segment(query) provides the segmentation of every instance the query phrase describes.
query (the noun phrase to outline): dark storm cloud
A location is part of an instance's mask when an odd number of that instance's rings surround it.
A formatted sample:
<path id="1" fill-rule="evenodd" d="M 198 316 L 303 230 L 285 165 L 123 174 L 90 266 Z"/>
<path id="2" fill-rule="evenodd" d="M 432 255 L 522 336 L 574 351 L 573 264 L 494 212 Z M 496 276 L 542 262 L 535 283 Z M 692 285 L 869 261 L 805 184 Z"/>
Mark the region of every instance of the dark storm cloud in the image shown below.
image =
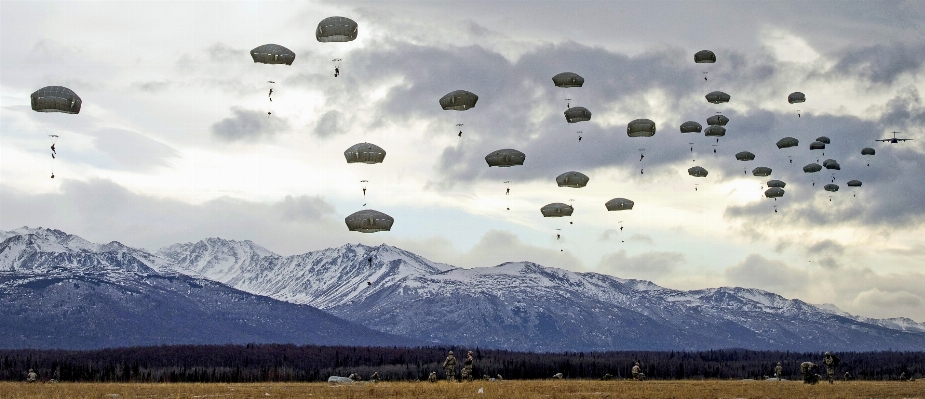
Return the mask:
<path id="1" fill-rule="evenodd" d="M 844 75 L 861 78 L 872 83 L 883 84 L 893 84 L 899 77 L 920 72 L 925 62 L 925 44 L 920 42 L 909 44 L 898 42 L 855 48 L 848 48 L 837 54 L 839 60 L 831 70 L 838 75 Z"/>
<path id="2" fill-rule="evenodd" d="M 224 141 L 232 142 L 243 140 L 255 140 L 261 138 L 271 137 L 289 128 L 287 121 L 277 116 L 268 115 L 261 111 L 250 110 L 234 107 L 231 110 L 234 115 L 216 122 L 211 126 L 211 130 L 214 136 Z"/>

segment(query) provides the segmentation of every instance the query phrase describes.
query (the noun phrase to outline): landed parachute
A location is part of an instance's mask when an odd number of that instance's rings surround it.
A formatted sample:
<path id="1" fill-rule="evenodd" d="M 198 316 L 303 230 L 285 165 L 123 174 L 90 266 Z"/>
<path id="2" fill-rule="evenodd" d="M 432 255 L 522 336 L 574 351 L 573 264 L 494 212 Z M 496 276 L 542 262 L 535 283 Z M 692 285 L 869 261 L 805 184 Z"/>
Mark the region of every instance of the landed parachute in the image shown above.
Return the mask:
<path id="1" fill-rule="evenodd" d="M 571 107 L 564 112 L 565 117 L 568 123 L 575 123 L 585 121 L 589 121 L 591 118 L 591 112 L 587 109 L 583 107 Z"/>
<path id="2" fill-rule="evenodd" d="M 753 176 L 762 177 L 770 176 L 772 172 L 772 169 L 768 167 L 762 167 L 764 166 L 760 167 L 754 168 L 752 172 Z"/>
<path id="3" fill-rule="evenodd" d="M 752 153 L 748 151 L 743 151 L 736 154 L 735 155 L 736 159 L 739 161 L 751 161 L 755 159 L 755 154 Z"/>
<path id="4" fill-rule="evenodd" d="M 357 39 L 358 29 L 358 24 L 350 18 L 336 16 L 332 16 L 324 19 L 319 23 L 315 32 L 317 41 L 326 43 L 331 42 L 349 42 Z"/>
<path id="5" fill-rule="evenodd" d="M 647 119 L 637 119 L 630 122 L 627 126 L 627 135 L 630 137 L 652 137 L 656 132 L 656 125 L 654 121 Z"/>
<path id="6" fill-rule="evenodd" d="M 344 153 L 347 163 L 364 163 L 371 164 L 382 163 L 386 155 L 385 150 L 378 146 L 373 144 L 364 142 L 356 144 L 347 149 Z"/>
<path id="7" fill-rule="evenodd" d="M 706 95 L 705 97 L 708 102 L 715 104 L 726 103 L 730 101 L 732 97 L 728 94 L 720 91 L 715 91 Z"/>
<path id="8" fill-rule="evenodd" d="M 395 219 L 384 213 L 369 209 L 356 212 L 346 217 L 345 222 L 350 231 L 356 231 L 364 233 L 373 233 L 383 231 L 390 231 Z"/>
<path id="9" fill-rule="evenodd" d="M 606 207 L 608 211 L 615 211 L 630 210 L 634 207 L 634 202 L 628 199 L 622 198 L 615 198 L 605 203 L 605 207 Z"/>
<path id="10" fill-rule="evenodd" d="M 278 64 L 291 65 L 295 58 L 295 53 L 289 49 L 283 46 L 275 44 L 265 44 L 252 49 L 250 52 L 253 62 L 273 65 Z"/>
<path id="11" fill-rule="evenodd" d="M 572 72 L 564 72 L 556 75 L 552 78 L 555 86 L 560 87 L 566 88 L 577 87 L 582 87 L 584 82 L 584 78 L 577 74 Z"/>
<path id="12" fill-rule="evenodd" d="M 525 154 L 515 149 L 501 149 L 492 152 L 485 157 L 485 159 L 489 167 L 497 166 L 498 167 L 510 167 L 523 164 L 525 160 Z"/>
<path id="13" fill-rule="evenodd" d="M 695 166 L 688 169 L 688 173 L 690 176 L 699 177 L 705 177 L 708 175 L 708 171 L 704 168 L 699 166 Z"/>
<path id="14" fill-rule="evenodd" d="M 692 121 L 688 121 L 683 123 L 680 127 L 680 133 L 700 133 L 702 130 L 702 126 L 698 122 Z"/>
<path id="15" fill-rule="evenodd" d="M 716 57 L 714 53 L 709 50 L 702 50 L 695 53 L 694 57 L 695 63 L 716 63 Z"/>
<path id="16" fill-rule="evenodd" d="M 788 148 L 798 146 L 799 142 L 796 138 L 790 137 L 785 137 L 776 142 L 776 146 L 780 149 Z"/>
<path id="17" fill-rule="evenodd" d="M 478 100 L 478 96 L 471 92 L 464 90 L 457 90 L 447 94 L 440 98 L 439 103 L 444 110 L 451 110 L 464 111 L 469 109 L 475 107 Z"/>
<path id="18" fill-rule="evenodd" d="M 541 208 L 541 212 L 544 217 L 564 217 L 571 216 L 574 210 L 572 206 L 562 203 L 551 203 L 546 205 Z"/>
<path id="19" fill-rule="evenodd" d="M 789 95 L 788 96 L 788 103 L 792 104 L 797 103 L 802 103 L 806 101 L 806 99 L 804 93 L 800 92 L 794 92 Z"/>
<path id="20" fill-rule="evenodd" d="M 555 178 L 558 186 L 562 187 L 581 188 L 586 186 L 589 181 L 589 177 L 579 172 L 574 171 L 570 171 L 561 174 Z"/>
<path id="21" fill-rule="evenodd" d="M 63 86 L 47 86 L 32 93 L 30 97 L 32 109 L 37 112 L 57 112 L 69 114 L 78 114 L 81 108 L 82 102 L 81 98 L 73 91 Z"/>

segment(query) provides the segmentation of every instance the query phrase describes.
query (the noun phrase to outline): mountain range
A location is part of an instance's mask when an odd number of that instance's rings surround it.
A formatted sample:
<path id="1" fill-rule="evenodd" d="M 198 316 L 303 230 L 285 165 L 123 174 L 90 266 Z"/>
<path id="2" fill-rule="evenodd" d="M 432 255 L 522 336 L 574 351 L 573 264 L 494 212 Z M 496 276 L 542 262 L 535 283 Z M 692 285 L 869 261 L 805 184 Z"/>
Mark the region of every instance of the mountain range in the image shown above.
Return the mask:
<path id="1" fill-rule="evenodd" d="M 22 324 L 30 316 L 65 329 L 64 322 L 54 321 L 80 309 L 83 317 L 93 319 L 93 328 L 69 345 L 135 345 L 156 342 L 222 343 L 249 340 L 304 343 L 375 345 L 444 344 L 532 351 L 681 350 L 732 348 L 783 350 L 920 350 L 925 347 L 925 325 L 906 318 L 872 319 L 850 315 L 831 305 L 814 305 L 755 289 L 727 287 L 687 291 L 665 288 L 647 281 L 626 279 L 595 273 L 578 273 L 522 261 L 469 269 L 433 262 L 397 247 L 353 244 L 291 256 L 280 256 L 252 242 L 209 238 L 193 243 L 174 244 L 152 252 L 130 248 L 118 243 L 96 244 L 56 230 L 23 228 L 0 234 L 0 301 L 15 311 L 0 310 L 0 347 L 49 347 L 63 344 L 49 342 L 49 333 L 24 334 L 22 327 L 1 327 Z M 206 337 L 192 333 L 193 327 L 180 323 L 184 333 L 172 336 L 161 331 L 179 320 L 193 320 L 221 333 Z M 104 327 L 115 324 L 136 329 L 121 335 Z M 300 336 L 297 325 L 312 325 L 302 330 L 310 336 Z M 148 312 L 158 317 L 138 317 Z"/>

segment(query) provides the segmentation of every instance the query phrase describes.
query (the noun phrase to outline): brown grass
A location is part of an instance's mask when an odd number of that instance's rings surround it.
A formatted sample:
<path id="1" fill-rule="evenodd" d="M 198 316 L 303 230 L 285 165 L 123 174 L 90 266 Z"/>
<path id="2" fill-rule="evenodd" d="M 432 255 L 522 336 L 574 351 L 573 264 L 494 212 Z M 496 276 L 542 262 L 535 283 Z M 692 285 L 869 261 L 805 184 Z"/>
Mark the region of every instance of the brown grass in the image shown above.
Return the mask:
<path id="1" fill-rule="evenodd" d="M 577 380 L 555 381 L 548 380 L 457 383 L 398 382 L 362 383 L 350 385 L 335 385 L 324 383 L 203 384 L 189 383 L 156 384 L 142 383 L 78 383 L 36 384 L 0 382 L 0 398 L 75 398 L 113 399 L 140 398 L 238 399 L 243 398 L 346 398 L 429 398 L 442 399 L 461 398 L 484 399 L 543 399 L 692 398 L 908 398 L 925 399 L 925 382 L 872 382 L 864 381 L 838 382 L 833 385 L 822 383 L 812 386 L 796 382 L 734 381 L 599 381 Z M 484 388 L 484 394 L 477 394 L 478 388 Z"/>

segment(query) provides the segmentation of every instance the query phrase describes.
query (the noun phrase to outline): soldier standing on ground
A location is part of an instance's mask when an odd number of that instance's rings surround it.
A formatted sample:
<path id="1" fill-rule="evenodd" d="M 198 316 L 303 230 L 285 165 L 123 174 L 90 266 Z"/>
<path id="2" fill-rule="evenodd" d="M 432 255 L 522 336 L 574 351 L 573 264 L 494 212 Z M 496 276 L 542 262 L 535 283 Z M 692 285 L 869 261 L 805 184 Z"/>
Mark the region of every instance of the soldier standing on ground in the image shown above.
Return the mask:
<path id="1" fill-rule="evenodd" d="M 373 383 L 378 382 L 379 378 L 378 372 L 374 372 L 370 377 L 370 381 L 375 382 Z"/>
<path id="2" fill-rule="evenodd" d="M 455 369 L 457 361 L 452 351 L 449 351 L 448 355 L 443 364 L 446 374 L 446 378 L 448 382 L 455 380 Z"/>
<path id="3" fill-rule="evenodd" d="M 904 372 L 902 372 L 899 378 L 900 381 L 905 381 L 907 380 L 906 376 Z"/>
<path id="4" fill-rule="evenodd" d="M 803 362 L 800 367 L 801 372 L 805 384 L 814 384 L 818 383 L 819 376 L 814 373 L 818 366 L 814 363 L 810 362 Z"/>
<path id="5" fill-rule="evenodd" d="M 464 366 L 462 370 L 462 379 L 466 381 L 473 381 L 473 355 L 472 351 L 468 351 L 466 359 L 464 361 Z"/>
<path id="6" fill-rule="evenodd" d="M 834 355 L 829 352 L 825 352 L 824 356 L 823 361 L 826 367 L 828 381 L 832 384 L 834 383 L 834 377 L 835 369 L 838 365 L 840 361 L 838 357 Z"/>
<path id="7" fill-rule="evenodd" d="M 35 373 L 33 369 L 29 369 L 29 371 L 27 375 L 27 382 L 33 383 L 37 381 L 38 375 L 37 377 L 37 373 Z"/>
<path id="8" fill-rule="evenodd" d="M 435 372 L 431 372 L 428 378 L 428 381 L 432 383 L 436 383 L 437 381 L 437 373 Z"/>
<path id="9" fill-rule="evenodd" d="M 778 381 L 781 381 L 782 373 L 783 370 L 781 362 L 778 362 L 776 367 L 775 368 L 775 374 L 777 378 Z"/>
<path id="10" fill-rule="evenodd" d="M 847 381 L 852 379 L 852 377 L 849 372 L 846 371 L 844 375 L 844 380 Z"/>
<path id="11" fill-rule="evenodd" d="M 633 366 L 631 370 L 632 378 L 635 380 L 640 380 L 640 381 L 644 379 L 644 375 L 641 371 L 641 369 L 638 361 L 635 361 Z"/>

